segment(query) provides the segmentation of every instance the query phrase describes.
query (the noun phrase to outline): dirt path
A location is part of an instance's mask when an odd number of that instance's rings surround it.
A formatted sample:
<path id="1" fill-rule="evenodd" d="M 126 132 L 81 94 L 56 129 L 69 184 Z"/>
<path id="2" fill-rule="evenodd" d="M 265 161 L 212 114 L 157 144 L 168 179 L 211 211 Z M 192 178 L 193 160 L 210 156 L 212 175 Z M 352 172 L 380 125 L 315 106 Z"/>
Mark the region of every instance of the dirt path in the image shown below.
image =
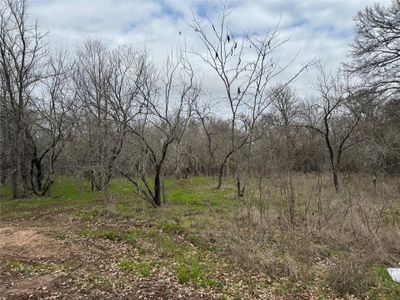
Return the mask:
<path id="1" fill-rule="evenodd" d="M 1 265 L 0 282 L 0 294 L 3 299 L 13 299 L 40 298 L 47 295 L 45 292 L 53 288 L 60 277 L 61 273 L 49 274 L 41 274 L 34 269 L 25 271 L 25 264 L 33 262 L 51 262 L 68 258 L 70 252 L 61 242 L 51 238 L 44 234 L 50 230 L 46 228 L 22 228 L 8 226 L 0 228 L 0 261 Z"/>
<path id="2" fill-rule="evenodd" d="M 49 230 L 45 228 L 40 228 L 30 229 L 11 227 L 0 228 L 0 252 L 2 256 L 2 259 L 36 259 L 53 258 L 68 255 L 65 246 L 60 242 L 45 235 Z"/>
<path id="3" fill-rule="evenodd" d="M 127 276 L 116 269 L 114 257 L 131 250 L 114 242 L 105 240 L 97 241 L 72 241 L 68 239 L 60 240 L 53 238 L 55 228 L 26 228 L 7 225 L 0 228 L 0 299 L 7 299 L 214 299 L 218 297 L 209 292 L 198 291 L 194 288 L 176 284 L 173 279 L 169 278 L 170 274 L 165 274 L 165 278 L 140 278 L 131 274 Z"/>

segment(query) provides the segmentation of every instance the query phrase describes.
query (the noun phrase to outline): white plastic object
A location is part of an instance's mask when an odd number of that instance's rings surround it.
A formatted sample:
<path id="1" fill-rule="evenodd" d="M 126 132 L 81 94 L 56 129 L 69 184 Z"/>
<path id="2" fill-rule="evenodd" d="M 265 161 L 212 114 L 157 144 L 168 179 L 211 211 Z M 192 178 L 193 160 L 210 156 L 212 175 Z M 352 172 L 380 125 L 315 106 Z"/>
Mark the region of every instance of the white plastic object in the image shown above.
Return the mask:
<path id="1" fill-rule="evenodd" d="M 393 280 L 400 283 L 400 268 L 387 268 L 389 274 Z"/>

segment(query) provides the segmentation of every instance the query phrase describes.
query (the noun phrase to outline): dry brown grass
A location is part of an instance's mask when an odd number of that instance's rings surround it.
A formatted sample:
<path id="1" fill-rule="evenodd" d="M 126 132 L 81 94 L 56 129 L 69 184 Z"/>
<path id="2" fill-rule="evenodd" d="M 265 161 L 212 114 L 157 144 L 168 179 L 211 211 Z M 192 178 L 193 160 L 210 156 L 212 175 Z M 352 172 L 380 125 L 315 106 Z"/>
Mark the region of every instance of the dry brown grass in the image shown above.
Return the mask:
<path id="1" fill-rule="evenodd" d="M 295 218 L 292 224 L 288 216 L 289 194 L 288 180 L 283 176 L 276 176 L 263 181 L 255 181 L 249 190 L 247 197 L 241 201 L 238 209 L 224 228 L 225 236 L 232 241 L 227 243 L 231 256 L 246 268 L 266 271 L 271 277 L 286 278 L 292 282 L 302 281 L 303 283 L 312 282 L 322 288 L 330 289 L 339 296 L 353 294 L 362 298 L 373 293 L 374 286 L 379 286 L 379 279 L 374 273 L 374 268 L 398 264 L 400 255 L 400 178 L 378 178 L 374 186 L 372 177 L 351 175 L 342 179 L 342 187 L 340 193 L 336 193 L 328 175 L 295 175 L 293 182 L 293 189 L 295 200 Z M 289 294 L 295 293 L 290 289 Z"/>

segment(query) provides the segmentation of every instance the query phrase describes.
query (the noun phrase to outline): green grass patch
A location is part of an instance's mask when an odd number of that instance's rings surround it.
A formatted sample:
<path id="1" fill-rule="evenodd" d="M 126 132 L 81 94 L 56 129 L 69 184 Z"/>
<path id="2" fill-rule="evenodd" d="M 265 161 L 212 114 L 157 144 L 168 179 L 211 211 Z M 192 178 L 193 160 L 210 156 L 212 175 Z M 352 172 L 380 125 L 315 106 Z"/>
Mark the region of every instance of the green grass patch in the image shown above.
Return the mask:
<path id="1" fill-rule="evenodd" d="M 21 262 L 17 260 L 13 260 L 9 262 L 8 265 L 11 269 L 16 270 L 24 270 L 24 264 Z"/>
<path id="2" fill-rule="evenodd" d="M 184 247 L 183 245 L 179 245 L 170 237 L 166 235 L 159 235 L 155 241 L 158 245 L 160 249 L 160 255 L 163 257 L 171 257 L 177 254 L 179 254 L 185 251 Z"/>
<path id="3" fill-rule="evenodd" d="M 12 197 L 12 191 L 10 186 L 5 184 L 0 184 L 0 200 L 11 199 Z"/>
<path id="4" fill-rule="evenodd" d="M 152 267 L 150 263 L 145 261 L 134 261 L 127 259 L 120 259 L 117 264 L 119 268 L 125 271 L 132 271 L 144 277 L 147 277 L 151 275 Z"/>
<path id="5" fill-rule="evenodd" d="M 16 260 L 12 260 L 8 262 L 8 267 L 13 270 L 24 271 L 22 272 L 33 273 L 48 273 L 63 272 L 67 272 L 72 270 L 72 266 L 65 264 L 60 264 L 49 262 L 44 262 L 24 263 L 20 261 Z"/>
<path id="6" fill-rule="evenodd" d="M 184 230 L 184 229 L 181 224 L 169 222 L 168 221 L 166 222 L 161 222 L 161 224 L 159 226 L 165 233 L 172 234 L 180 232 Z"/>
<path id="7" fill-rule="evenodd" d="M 100 209 L 92 209 L 88 210 L 83 210 L 79 212 L 75 215 L 77 219 L 85 222 L 89 222 L 93 220 L 101 214 Z"/>
<path id="8" fill-rule="evenodd" d="M 122 178 L 114 178 L 110 184 L 110 194 L 114 200 L 112 204 L 114 217 L 138 218 L 157 218 L 162 215 L 166 217 L 175 216 L 203 214 L 210 208 L 219 208 L 231 205 L 231 201 L 225 201 L 228 194 L 235 191 L 228 185 L 219 191 L 213 188 L 214 184 L 210 178 L 200 177 L 194 177 L 183 180 L 177 180 L 172 177 L 168 177 L 164 179 L 168 201 L 168 209 L 159 210 L 150 208 L 148 203 L 143 201 L 134 193 L 135 189 L 130 182 Z M 87 223 L 99 216 L 102 203 L 102 193 L 91 191 L 89 181 L 82 178 L 78 180 L 71 177 L 57 176 L 51 189 L 51 197 L 37 197 L 33 196 L 27 199 L 11 200 L 11 191 L 9 185 L 2 185 L 0 189 L 2 197 L 0 203 L 0 213 L 4 219 L 27 218 L 37 214 L 38 209 L 43 213 L 55 213 L 64 211 L 69 209 L 77 211 L 76 218 Z M 97 208 L 93 209 L 93 202 Z M 92 209 L 87 209 L 90 204 Z"/>
<path id="9" fill-rule="evenodd" d="M 54 184 L 51 189 L 51 196 L 34 196 L 24 199 L 11 199 L 10 187 L 6 185 L 1 186 L 1 191 L 0 212 L 3 218 L 14 218 L 19 217 L 23 218 L 38 214 L 38 209 L 42 213 L 64 211 L 68 209 L 81 209 L 86 206 L 89 202 L 94 201 L 99 198 L 100 193 L 91 192 L 89 182 L 85 180 L 78 181 L 70 177 L 59 176 L 55 178 Z"/>
<path id="10" fill-rule="evenodd" d="M 176 274 L 178 282 L 182 284 L 184 283 L 191 282 L 201 287 L 212 286 L 216 284 L 215 280 L 211 278 L 208 267 L 205 263 L 201 263 L 198 256 L 188 256 L 184 257 L 182 256 L 177 258 L 178 264 L 176 270 Z"/>

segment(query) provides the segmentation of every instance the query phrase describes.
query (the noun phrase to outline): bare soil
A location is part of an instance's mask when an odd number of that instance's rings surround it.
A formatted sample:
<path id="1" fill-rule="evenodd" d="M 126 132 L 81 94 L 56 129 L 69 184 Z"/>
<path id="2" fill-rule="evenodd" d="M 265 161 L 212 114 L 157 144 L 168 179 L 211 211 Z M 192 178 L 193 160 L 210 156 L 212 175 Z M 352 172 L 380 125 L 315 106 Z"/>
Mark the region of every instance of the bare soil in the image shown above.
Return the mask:
<path id="1" fill-rule="evenodd" d="M 130 249 L 108 240 L 80 241 L 75 245 L 68 240 L 57 240 L 51 236 L 58 230 L 54 227 L 41 227 L 29 228 L 2 224 L 0 235 L 0 299 L 7 299 L 214 299 L 219 297 L 209 292 L 199 292 L 194 288 L 180 285 L 167 277 L 159 278 L 143 278 L 132 276 L 125 278 L 115 268 L 115 256 Z M 72 270 L 36 270 L 33 266 L 41 265 L 55 265 L 68 264 Z M 11 261 L 18 261 L 28 268 L 14 269 L 9 266 Z"/>
<path id="2" fill-rule="evenodd" d="M 0 229 L 0 251 L 2 254 L 2 258 L 9 259 L 35 259 L 54 258 L 68 255 L 68 252 L 62 243 L 45 235 L 45 232 L 49 230 L 45 228 L 28 229 L 12 227 L 4 227 Z"/>

